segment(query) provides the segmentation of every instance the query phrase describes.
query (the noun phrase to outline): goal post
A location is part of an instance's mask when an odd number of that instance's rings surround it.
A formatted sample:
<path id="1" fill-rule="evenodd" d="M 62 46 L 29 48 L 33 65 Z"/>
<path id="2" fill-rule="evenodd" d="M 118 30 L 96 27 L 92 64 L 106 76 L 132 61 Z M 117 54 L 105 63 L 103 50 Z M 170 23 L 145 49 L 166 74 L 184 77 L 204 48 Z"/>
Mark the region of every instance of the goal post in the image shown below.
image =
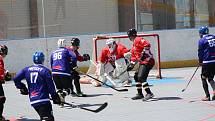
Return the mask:
<path id="1" fill-rule="evenodd" d="M 89 73 L 93 71 L 91 70 L 95 71 L 95 67 L 92 70 L 92 67 L 92 66 L 95 66 L 95 65 L 98 60 L 100 55 L 101 49 L 105 47 L 105 41 L 110 38 L 114 39 L 116 42 L 121 43 L 124 45 L 129 49 L 132 47 L 132 41 L 131 43 L 127 35 L 110 35 L 112 36 L 106 35 L 98 35 L 100 36 L 95 36 L 93 39 L 93 56 L 92 54 L 91 58 L 92 56 L 91 65 L 88 72 Z M 162 78 L 161 74 L 160 57 L 160 42 L 159 35 L 157 34 L 137 34 L 138 37 L 142 37 L 147 40 L 151 43 L 151 50 L 155 59 L 156 64 L 155 65 L 154 70 L 156 70 L 154 75 L 152 76 L 156 76 L 156 77 L 161 79 Z"/>

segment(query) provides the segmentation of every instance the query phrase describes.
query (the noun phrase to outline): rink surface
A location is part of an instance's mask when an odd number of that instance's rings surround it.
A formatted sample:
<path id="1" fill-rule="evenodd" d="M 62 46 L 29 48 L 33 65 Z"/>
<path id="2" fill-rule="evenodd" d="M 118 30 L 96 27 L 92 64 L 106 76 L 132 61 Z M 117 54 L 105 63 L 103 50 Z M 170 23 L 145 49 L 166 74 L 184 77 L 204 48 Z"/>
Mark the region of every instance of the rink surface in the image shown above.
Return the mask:
<path id="1" fill-rule="evenodd" d="M 197 67 L 190 67 L 188 68 L 162 69 L 162 73 L 163 79 L 159 80 L 154 78 L 149 77 L 149 82 L 152 86 L 151 89 L 155 95 L 155 99 L 145 102 L 141 100 L 131 100 L 131 97 L 136 94 L 136 87 L 128 87 L 128 92 L 118 92 L 110 88 L 102 87 L 93 87 L 88 84 L 82 84 L 81 87 L 83 92 L 89 95 L 89 97 L 72 97 L 70 96 L 66 98 L 66 102 L 70 103 L 88 108 L 94 109 L 98 107 L 98 105 L 108 101 L 108 106 L 102 111 L 98 113 L 94 113 L 90 112 L 77 108 L 72 108 L 68 107 L 62 108 L 56 105 L 53 105 L 54 114 L 56 121 L 215 121 L 215 101 L 210 101 L 206 102 L 200 101 L 204 94 L 202 86 L 201 87 L 200 73 L 201 67 L 197 72 L 187 89 L 182 94 L 182 90 L 186 85 L 196 68 Z M 19 94 L 19 90 L 16 89 L 12 81 L 8 82 L 4 85 L 5 94 L 7 98 L 4 111 L 4 116 L 10 119 L 19 119 L 19 121 L 38 121 L 39 118 L 37 114 L 30 105 L 28 98 L 28 96 L 23 96 Z M 210 92 L 212 92 L 210 85 Z"/>

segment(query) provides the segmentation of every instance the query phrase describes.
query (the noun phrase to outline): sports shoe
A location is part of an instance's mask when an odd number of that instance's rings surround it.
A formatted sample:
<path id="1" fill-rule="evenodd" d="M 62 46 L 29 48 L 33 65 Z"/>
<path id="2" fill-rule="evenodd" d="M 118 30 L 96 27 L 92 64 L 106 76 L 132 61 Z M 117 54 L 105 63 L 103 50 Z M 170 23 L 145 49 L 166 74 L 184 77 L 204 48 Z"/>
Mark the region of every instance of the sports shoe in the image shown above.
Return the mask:
<path id="1" fill-rule="evenodd" d="M 144 96 L 140 94 L 135 94 L 137 95 L 131 98 L 132 100 L 136 100 L 144 98 Z"/>
<path id="2" fill-rule="evenodd" d="M 78 97 L 87 97 L 87 95 L 81 92 L 76 94 Z"/>
<path id="3" fill-rule="evenodd" d="M 204 98 L 200 99 L 203 101 L 210 101 L 210 97 L 206 97 Z"/>
<path id="4" fill-rule="evenodd" d="M 62 92 L 57 92 L 60 98 L 61 102 L 65 102 L 65 94 Z M 60 105 L 60 107 L 64 107 L 64 103 L 58 104 Z"/>
<path id="5" fill-rule="evenodd" d="M 150 94 L 146 94 L 145 98 L 143 98 L 143 101 L 146 101 L 154 97 L 154 94 L 152 93 Z"/>
<path id="6" fill-rule="evenodd" d="M 131 87 L 132 85 L 131 81 L 129 80 L 128 80 L 124 82 L 123 85 L 125 87 Z"/>
<path id="7" fill-rule="evenodd" d="M 72 98 L 73 97 L 77 97 L 77 95 L 73 90 L 71 93 Z"/>

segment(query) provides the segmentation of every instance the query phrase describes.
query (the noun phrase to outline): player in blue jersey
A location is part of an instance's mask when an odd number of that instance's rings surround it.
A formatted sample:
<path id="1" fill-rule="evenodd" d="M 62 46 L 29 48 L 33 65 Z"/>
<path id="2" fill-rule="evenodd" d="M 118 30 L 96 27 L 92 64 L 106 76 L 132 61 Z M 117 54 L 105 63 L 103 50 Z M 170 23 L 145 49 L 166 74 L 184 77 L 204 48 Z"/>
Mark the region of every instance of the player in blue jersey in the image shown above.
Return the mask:
<path id="1" fill-rule="evenodd" d="M 58 92 L 61 97 L 62 101 L 66 100 L 65 99 L 65 96 L 69 95 L 71 92 L 71 81 L 70 83 L 71 75 L 71 68 L 75 67 L 77 62 L 77 60 L 75 54 L 70 51 L 66 48 L 66 40 L 64 39 L 59 39 L 57 45 L 58 43 L 58 49 L 52 52 L 51 57 L 51 65 L 53 78 L 56 85 L 56 87 L 58 90 Z M 63 104 L 62 105 L 63 107 Z"/>
<path id="2" fill-rule="evenodd" d="M 215 74 L 215 36 L 210 34 L 209 35 L 209 30 L 207 26 L 204 26 L 199 29 L 199 34 L 201 39 L 199 41 L 198 46 L 198 50 L 199 64 L 202 65 L 202 69 L 201 76 L 203 88 L 206 95 L 206 97 L 201 100 L 204 101 L 210 101 L 210 95 L 208 87 L 207 81 L 209 82 L 213 90 L 213 95 L 212 100 L 215 100 L 215 83 L 213 79 Z"/>
<path id="3" fill-rule="evenodd" d="M 26 67 L 23 69 L 13 78 L 15 85 L 18 89 L 20 89 L 21 94 L 25 95 L 29 95 L 30 102 L 32 106 L 36 111 L 39 115 L 42 121 L 54 121 L 54 117 L 52 111 L 52 106 L 50 101 L 49 94 L 50 94 L 54 104 L 60 104 L 61 102 L 60 98 L 55 89 L 55 87 L 50 70 L 44 66 L 43 67 L 44 58 L 45 58 L 43 53 L 41 52 L 36 52 L 35 54 L 34 52 L 33 59 L 34 65 L 33 65 Z M 28 87 L 28 89 L 25 84 L 20 81 L 24 79 L 26 79 L 26 80 Z"/>

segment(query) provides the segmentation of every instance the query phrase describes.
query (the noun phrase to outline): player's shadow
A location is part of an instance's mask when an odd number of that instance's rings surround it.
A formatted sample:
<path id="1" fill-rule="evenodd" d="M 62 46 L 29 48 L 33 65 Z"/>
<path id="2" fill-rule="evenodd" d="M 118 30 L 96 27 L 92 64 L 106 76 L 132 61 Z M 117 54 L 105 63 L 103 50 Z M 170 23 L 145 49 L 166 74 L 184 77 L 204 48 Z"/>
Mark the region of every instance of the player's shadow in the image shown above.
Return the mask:
<path id="1" fill-rule="evenodd" d="M 107 96 L 112 96 L 114 94 L 88 94 L 87 97 L 91 97 L 104 96 L 102 95 Z"/>
<path id="2" fill-rule="evenodd" d="M 176 97 L 157 97 L 150 99 L 150 101 L 154 101 L 165 100 L 182 100 L 184 98 Z"/>

